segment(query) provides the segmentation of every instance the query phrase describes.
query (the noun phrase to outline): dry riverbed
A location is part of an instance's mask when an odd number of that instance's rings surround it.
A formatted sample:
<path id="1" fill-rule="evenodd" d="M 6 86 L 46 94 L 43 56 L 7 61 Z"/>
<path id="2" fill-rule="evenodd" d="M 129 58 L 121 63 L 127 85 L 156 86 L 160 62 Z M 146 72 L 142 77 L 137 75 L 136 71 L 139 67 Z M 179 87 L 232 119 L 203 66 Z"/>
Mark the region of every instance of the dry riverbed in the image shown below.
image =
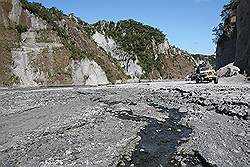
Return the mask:
<path id="1" fill-rule="evenodd" d="M 250 84 L 245 83 L 235 84 L 221 83 L 217 85 L 211 84 L 196 84 L 189 82 L 160 82 L 158 83 L 147 83 L 87 88 L 78 87 L 66 88 L 57 88 L 33 90 L 0 90 L 0 166 L 102 166 L 134 166 L 138 167 L 145 166 L 155 167 L 166 166 L 234 166 L 244 167 L 250 166 L 249 157 L 249 117 L 250 95 Z"/>

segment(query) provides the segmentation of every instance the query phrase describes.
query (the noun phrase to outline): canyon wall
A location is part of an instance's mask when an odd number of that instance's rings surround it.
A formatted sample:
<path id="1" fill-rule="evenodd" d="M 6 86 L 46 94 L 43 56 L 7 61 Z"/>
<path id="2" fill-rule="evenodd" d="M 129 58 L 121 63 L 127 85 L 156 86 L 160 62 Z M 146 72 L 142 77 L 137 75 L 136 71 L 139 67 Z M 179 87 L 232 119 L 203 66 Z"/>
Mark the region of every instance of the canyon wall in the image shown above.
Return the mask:
<path id="1" fill-rule="evenodd" d="M 92 85 L 124 83 L 129 80 L 133 80 L 137 81 L 143 79 L 149 80 L 174 79 L 183 79 L 194 70 L 194 67 L 197 63 L 195 58 L 187 52 L 169 43 L 166 37 L 160 30 L 133 20 L 124 20 L 116 22 L 108 21 L 100 21 L 94 24 L 88 24 L 72 14 L 66 15 L 55 7 L 47 8 L 38 3 L 32 3 L 25 0 L 0 0 L 0 86 L 13 87 L 55 86 L 66 85 Z"/>
<path id="2" fill-rule="evenodd" d="M 220 36 L 217 42 L 216 59 L 216 68 L 218 69 L 227 65 L 228 64 L 232 63 L 240 69 L 240 73 L 250 76 L 250 41 L 249 43 L 250 37 L 250 0 L 237 0 L 231 1 L 226 10 L 228 11 L 228 15 L 227 15 L 223 25 L 223 32 Z"/>

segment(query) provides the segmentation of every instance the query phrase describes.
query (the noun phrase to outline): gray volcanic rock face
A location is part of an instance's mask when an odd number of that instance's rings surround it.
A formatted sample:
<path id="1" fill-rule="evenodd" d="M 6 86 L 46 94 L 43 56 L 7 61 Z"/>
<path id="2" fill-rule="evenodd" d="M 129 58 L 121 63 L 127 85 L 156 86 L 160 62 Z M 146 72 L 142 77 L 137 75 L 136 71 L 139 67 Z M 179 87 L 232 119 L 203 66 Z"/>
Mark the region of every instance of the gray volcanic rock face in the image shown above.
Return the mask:
<path id="1" fill-rule="evenodd" d="M 249 0 L 240 0 L 239 6 L 237 10 L 237 28 L 238 26 L 237 35 L 238 33 L 237 41 L 236 58 L 235 65 L 239 67 L 241 69 L 246 69 L 247 74 L 250 76 L 250 4 Z"/>
<path id="2" fill-rule="evenodd" d="M 224 26 L 224 31 L 217 43 L 216 58 L 216 68 L 218 69 L 225 66 L 230 63 L 234 63 L 234 65 L 240 68 L 242 73 L 246 72 L 246 73 L 249 77 L 250 73 L 250 41 L 249 43 L 250 35 L 250 4 L 249 0 L 236 0 L 234 1 L 238 4 L 237 8 L 233 9 L 230 10 L 227 19 L 225 19 Z M 236 24 L 235 26 L 235 22 L 236 20 Z"/>
<path id="3" fill-rule="evenodd" d="M 235 60 L 236 49 L 237 35 L 237 29 L 236 22 L 237 22 L 236 18 L 237 10 L 232 7 L 233 6 L 232 4 L 230 8 L 228 11 L 229 14 L 227 16 L 223 16 L 225 17 L 222 29 L 223 32 L 220 36 L 219 34 L 219 38 L 217 42 L 216 55 L 216 70 L 220 69 L 220 68 L 225 66 L 230 63 L 233 63 Z"/>
<path id="4" fill-rule="evenodd" d="M 210 84 L 202 84 L 198 85 L 186 82 L 163 82 L 161 83 L 148 83 L 90 88 L 75 87 L 71 88 L 57 88 L 34 90 L 0 90 L 0 166 L 132 166 L 203 166 L 249 166 L 249 150 L 248 139 L 250 130 L 248 124 L 249 116 L 250 84 L 232 85 L 222 83 L 218 85 Z"/>
<path id="5" fill-rule="evenodd" d="M 227 64 L 232 63 L 235 61 L 236 42 L 236 37 L 234 37 L 227 40 L 222 42 L 224 43 L 218 44 L 216 52 L 216 70 L 217 70 L 222 67 L 226 66 Z"/>

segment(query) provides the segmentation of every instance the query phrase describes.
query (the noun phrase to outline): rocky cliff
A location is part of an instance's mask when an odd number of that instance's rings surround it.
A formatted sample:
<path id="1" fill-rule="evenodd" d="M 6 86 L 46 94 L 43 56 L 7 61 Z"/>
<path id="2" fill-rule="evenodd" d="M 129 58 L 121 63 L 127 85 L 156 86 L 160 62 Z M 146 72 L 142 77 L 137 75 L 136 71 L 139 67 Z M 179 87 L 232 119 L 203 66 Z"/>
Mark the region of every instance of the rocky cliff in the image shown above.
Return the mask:
<path id="1" fill-rule="evenodd" d="M 47 9 L 40 4 L 36 3 L 29 3 L 24 0 L 0 0 L 0 4 L 1 49 L 0 47 L 1 54 L 0 73 L 0 80 L 2 85 L 13 86 L 13 85 L 24 86 L 53 85 L 71 85 L 86 84 L 90 85 L 105 84 L 119 80 L 127 79 L 128 77 L 115 62 L 107 54 L 97 47 L 94 41 L 88 37 L 87 33 L 79 27 L 76 22 L 55 8 Z"/>
<path id="2" fill-rule="evenodd" d="M 192 71 L 195 64 L 194 58 L 186 52 L 176 47 L 169 44 L 164 34 L 157 29 L 132 20 L 126 20 L 115 23 L 113 22 L 101 21 L 94 24 L 88 24 L 72 14 L 68 16 L 64 14 L 59 10 L 53 7 L 49 9 L 44 7 L 38 3 L 30 3 L 25 0 L 0 0 L 0 55 L 1 59 L 0 66 L 0 85 L 9 86 L 39 86 L 62 85 L 94 85 L 123 82 L 129 79 L 178 79 L 183 78 Z"/>
<path id="3" fill-rule="evenodd" d="M 159 30 L 149 26 L 140 23 L 133 20 L 125 20 L 115 23 L 113 22 L 101 21 L 95 24 L 87 26 L 90 30 L 90 34 L 100 48 L 104 49 L 108 53 L 115 59 L 116 59 L 125 71 L 131 78 L 154 79 L 174 79 L 182 78 L 192 71 L 193 63 L 190 55 L 186 52 L 176 47 L 169 44 L 164 34 Z"/>
<path id="4" fill-rule="evenodd" d="M 222 67 L 226 65 L 235 61 L 236 45 L 237 34 L 236 23 L 236 18 L 237 12 L 236 14 L 237 7 L 234 1 L 233 1 L 226 5 L 225 5 L 221 14 L 223 24 L 221 23 L 216 30 L 218 34 L 217 40 L 216 59 L 216 68 L 217 70 Z"/>
<path id="5" fill-rule="evenodd" d="M 248 0 L 240 0 L 239 3 L 239 5 L 237 11 L 237 33 L 236 52 L 236 56 L 235 65 L 239 67 L 241 70 L 241 72 L 246 72 L 249 77 L 250 75 L 250 1 Z"/>
<path id="6" fill-rule="evenodd" d="M 223 24 L 221 23 L 217 30 L 218 41 L 217 39 L 216 62 L 216 68 L 218 69 L 229 64 L 234 62 L 234 66 L 235 65 L 240 68 L 241 72 L 250 75 L 250 45 L 249 41 L 250 37 L 250 15 L 249 17 L 250 9 L 250 2 L 247 0 L 233 0 L 227 5 L 225 5 L 221 15 L 223 18 Z"/>

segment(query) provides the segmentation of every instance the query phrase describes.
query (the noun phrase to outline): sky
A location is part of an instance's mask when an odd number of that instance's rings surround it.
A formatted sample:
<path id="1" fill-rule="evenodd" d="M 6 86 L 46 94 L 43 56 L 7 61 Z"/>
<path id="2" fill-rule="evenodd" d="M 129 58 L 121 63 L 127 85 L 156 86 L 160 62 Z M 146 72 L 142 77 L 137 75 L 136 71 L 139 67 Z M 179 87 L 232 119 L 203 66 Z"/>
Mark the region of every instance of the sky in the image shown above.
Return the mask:
<path id="1" fill-rule="evenodd" d="M 174 45 L 191 53 L 210 54 L 214 54 L 216 47 L 212 40 L 214 37 L 212 34 L 213 27 L 217 26 L 221 20 L 220 15 L 223 5 L 229 2 L 229 0 L 28 0 L 42 3 L 45 7 L 55 7 L 67 14 L 72 13 L 89 23 L 94 23 L 100 20 L 105 20 L 116 21 L 128 19 L 132 19 L 157 28 L 161 30 L 167 37 L 170 44 Z"/>

